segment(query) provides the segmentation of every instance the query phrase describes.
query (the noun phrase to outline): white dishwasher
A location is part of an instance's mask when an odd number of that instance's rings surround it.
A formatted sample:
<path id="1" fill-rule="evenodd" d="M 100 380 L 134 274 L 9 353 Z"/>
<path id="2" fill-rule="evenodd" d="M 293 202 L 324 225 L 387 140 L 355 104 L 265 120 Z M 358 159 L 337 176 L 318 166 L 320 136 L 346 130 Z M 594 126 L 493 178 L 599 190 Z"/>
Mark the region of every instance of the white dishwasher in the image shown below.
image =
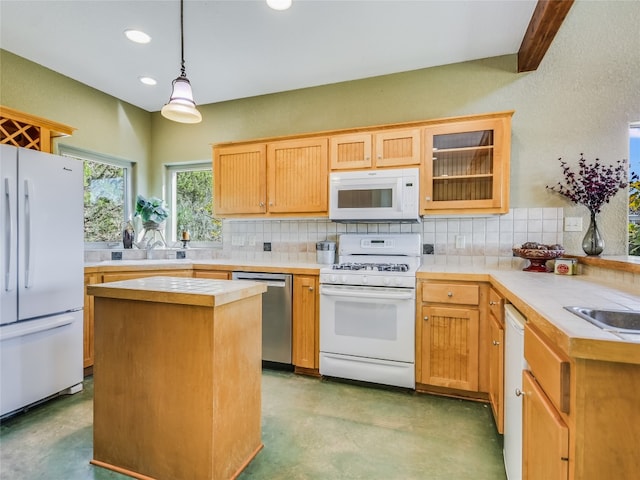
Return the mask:
<path id="1" fill-rule="evenodd" d="M 511 305 L 507 304 L 505 310 L 506 337 L 505 342 L 504 402 L 504 458 L 505 468 L 508 480 L 522 480 L 522 397 L 520 393 L 522 389 L 522 371 L 528 368 L 524 355 L 524 329 L 525 319 L 519 311 Z"/>

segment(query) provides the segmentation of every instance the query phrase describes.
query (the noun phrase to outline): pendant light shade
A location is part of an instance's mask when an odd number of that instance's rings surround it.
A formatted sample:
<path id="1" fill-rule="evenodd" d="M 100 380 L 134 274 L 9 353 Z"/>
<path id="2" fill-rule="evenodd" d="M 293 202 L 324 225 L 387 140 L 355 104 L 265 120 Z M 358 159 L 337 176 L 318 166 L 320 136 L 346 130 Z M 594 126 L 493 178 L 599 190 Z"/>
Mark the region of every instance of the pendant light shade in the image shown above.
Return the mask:
<path id="1" fill-rule="evenodd" d="M 203 119 L 200 113 L 197 109 L 194 101 L 190 82 L 187 77 L 182 75 L 173 81 L 172 86 L 172 93 L 169 102 L 162 107 L 161 114 L 167 119 L 182 123 L 198 123 Z"/>
<path id="2" fill-rule="evenodd" d="M 196 105 L 193 99 L 193 95 L 190 82 L 186 76 L 184 56 L 183 14 L 183 0 L 180 0 L 180 7 L 181 51 L 181 75 L 172 82 L 172 91 L 169 102 L 162 107 L 161 115 L 170 120 L 182 123 L 199 123 L 202 119 L 200 112 L 196 109 Z"/>

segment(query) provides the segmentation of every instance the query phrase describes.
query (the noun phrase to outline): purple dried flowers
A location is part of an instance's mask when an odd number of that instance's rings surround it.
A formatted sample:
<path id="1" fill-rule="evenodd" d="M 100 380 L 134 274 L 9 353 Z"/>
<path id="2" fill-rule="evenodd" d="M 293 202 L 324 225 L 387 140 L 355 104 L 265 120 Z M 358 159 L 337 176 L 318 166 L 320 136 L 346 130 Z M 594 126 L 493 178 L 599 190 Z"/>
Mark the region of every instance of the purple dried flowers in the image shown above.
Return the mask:
<path id="1" fill-rule="evenodd" d="M 558 182 L 554 187 L 546 186 L 547 189 L 554 191 L 566 197 L 572 201 L 584 205 L 594 214 L 599 213 L 604 204 L 609 202 L 619 189 L 627 188 L 627 159 L 619 160 L 615 166 L 604 166 L 597 157 L 594 163 L 588 163 L 581 152 L 578 164 L 578 173 L 574 172 L 566 162 L 559 158 L 564 177 L 564 182 Z"/>

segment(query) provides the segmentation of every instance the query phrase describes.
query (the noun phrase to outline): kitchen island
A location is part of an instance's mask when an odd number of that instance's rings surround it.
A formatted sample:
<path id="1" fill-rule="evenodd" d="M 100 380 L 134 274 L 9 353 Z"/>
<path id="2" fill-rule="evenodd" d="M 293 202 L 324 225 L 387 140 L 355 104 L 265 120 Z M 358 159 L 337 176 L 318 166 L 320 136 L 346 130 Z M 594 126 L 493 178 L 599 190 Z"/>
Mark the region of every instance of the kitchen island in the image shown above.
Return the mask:
<path id="1" fill-rule="evenodd" d="M 261 295 L 267 288 L 255 282 L 165 277 L 149 277 L 88 286 L 87 294 L 94 296 L 95 334 L 94 393 L 94 454 L 91 463 L 140 479 L 175 479 L 179 478 L 218 479 L 235 478 L 261 449 Z"/>

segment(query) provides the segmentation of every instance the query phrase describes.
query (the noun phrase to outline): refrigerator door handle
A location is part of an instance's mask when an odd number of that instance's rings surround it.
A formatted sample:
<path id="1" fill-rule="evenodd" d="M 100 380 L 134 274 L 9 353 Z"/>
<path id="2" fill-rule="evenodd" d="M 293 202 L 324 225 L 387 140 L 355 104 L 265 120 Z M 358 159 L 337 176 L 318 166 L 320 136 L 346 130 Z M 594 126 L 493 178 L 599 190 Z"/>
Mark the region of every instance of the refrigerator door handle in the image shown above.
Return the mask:
<path id="1" fill-rule="evenodd" d="M 24 287 L 29 289 L 32 285 L 30 280 L 31 274 L 31 264 L 30 260 L 31 254 L 31 211 L 30 207 L 31 197 L 31 183 L 28 179 L 24 179 L 24 194 L 25 200 L 24 209 L 25 229 L 24 227 L 25 239 L 24 245 L 25 249 L 24 259 L 25 265 L 25 280 Z"/>
<path id="2" fill-rule="evenodd" d="M 11 260 L 15 247 L 13 243 L 14 238 L 13 233 L 13 225 L 11 215 L 12 211 L 11 206 L 11 191 L 10 187 L 11 183 L 9 178 L 5 176 L 4 181 L 5 205 L 5 243 L 4 241 L 5 249 L 5 270 L 4 274 L 5 278 L 4 285 L 5 283 L 5 291 L 9 292 L 14 289 L 12 287 L 15 282 L 11 282 L 12 275 L 11 268 L 12 263 Z"/>

